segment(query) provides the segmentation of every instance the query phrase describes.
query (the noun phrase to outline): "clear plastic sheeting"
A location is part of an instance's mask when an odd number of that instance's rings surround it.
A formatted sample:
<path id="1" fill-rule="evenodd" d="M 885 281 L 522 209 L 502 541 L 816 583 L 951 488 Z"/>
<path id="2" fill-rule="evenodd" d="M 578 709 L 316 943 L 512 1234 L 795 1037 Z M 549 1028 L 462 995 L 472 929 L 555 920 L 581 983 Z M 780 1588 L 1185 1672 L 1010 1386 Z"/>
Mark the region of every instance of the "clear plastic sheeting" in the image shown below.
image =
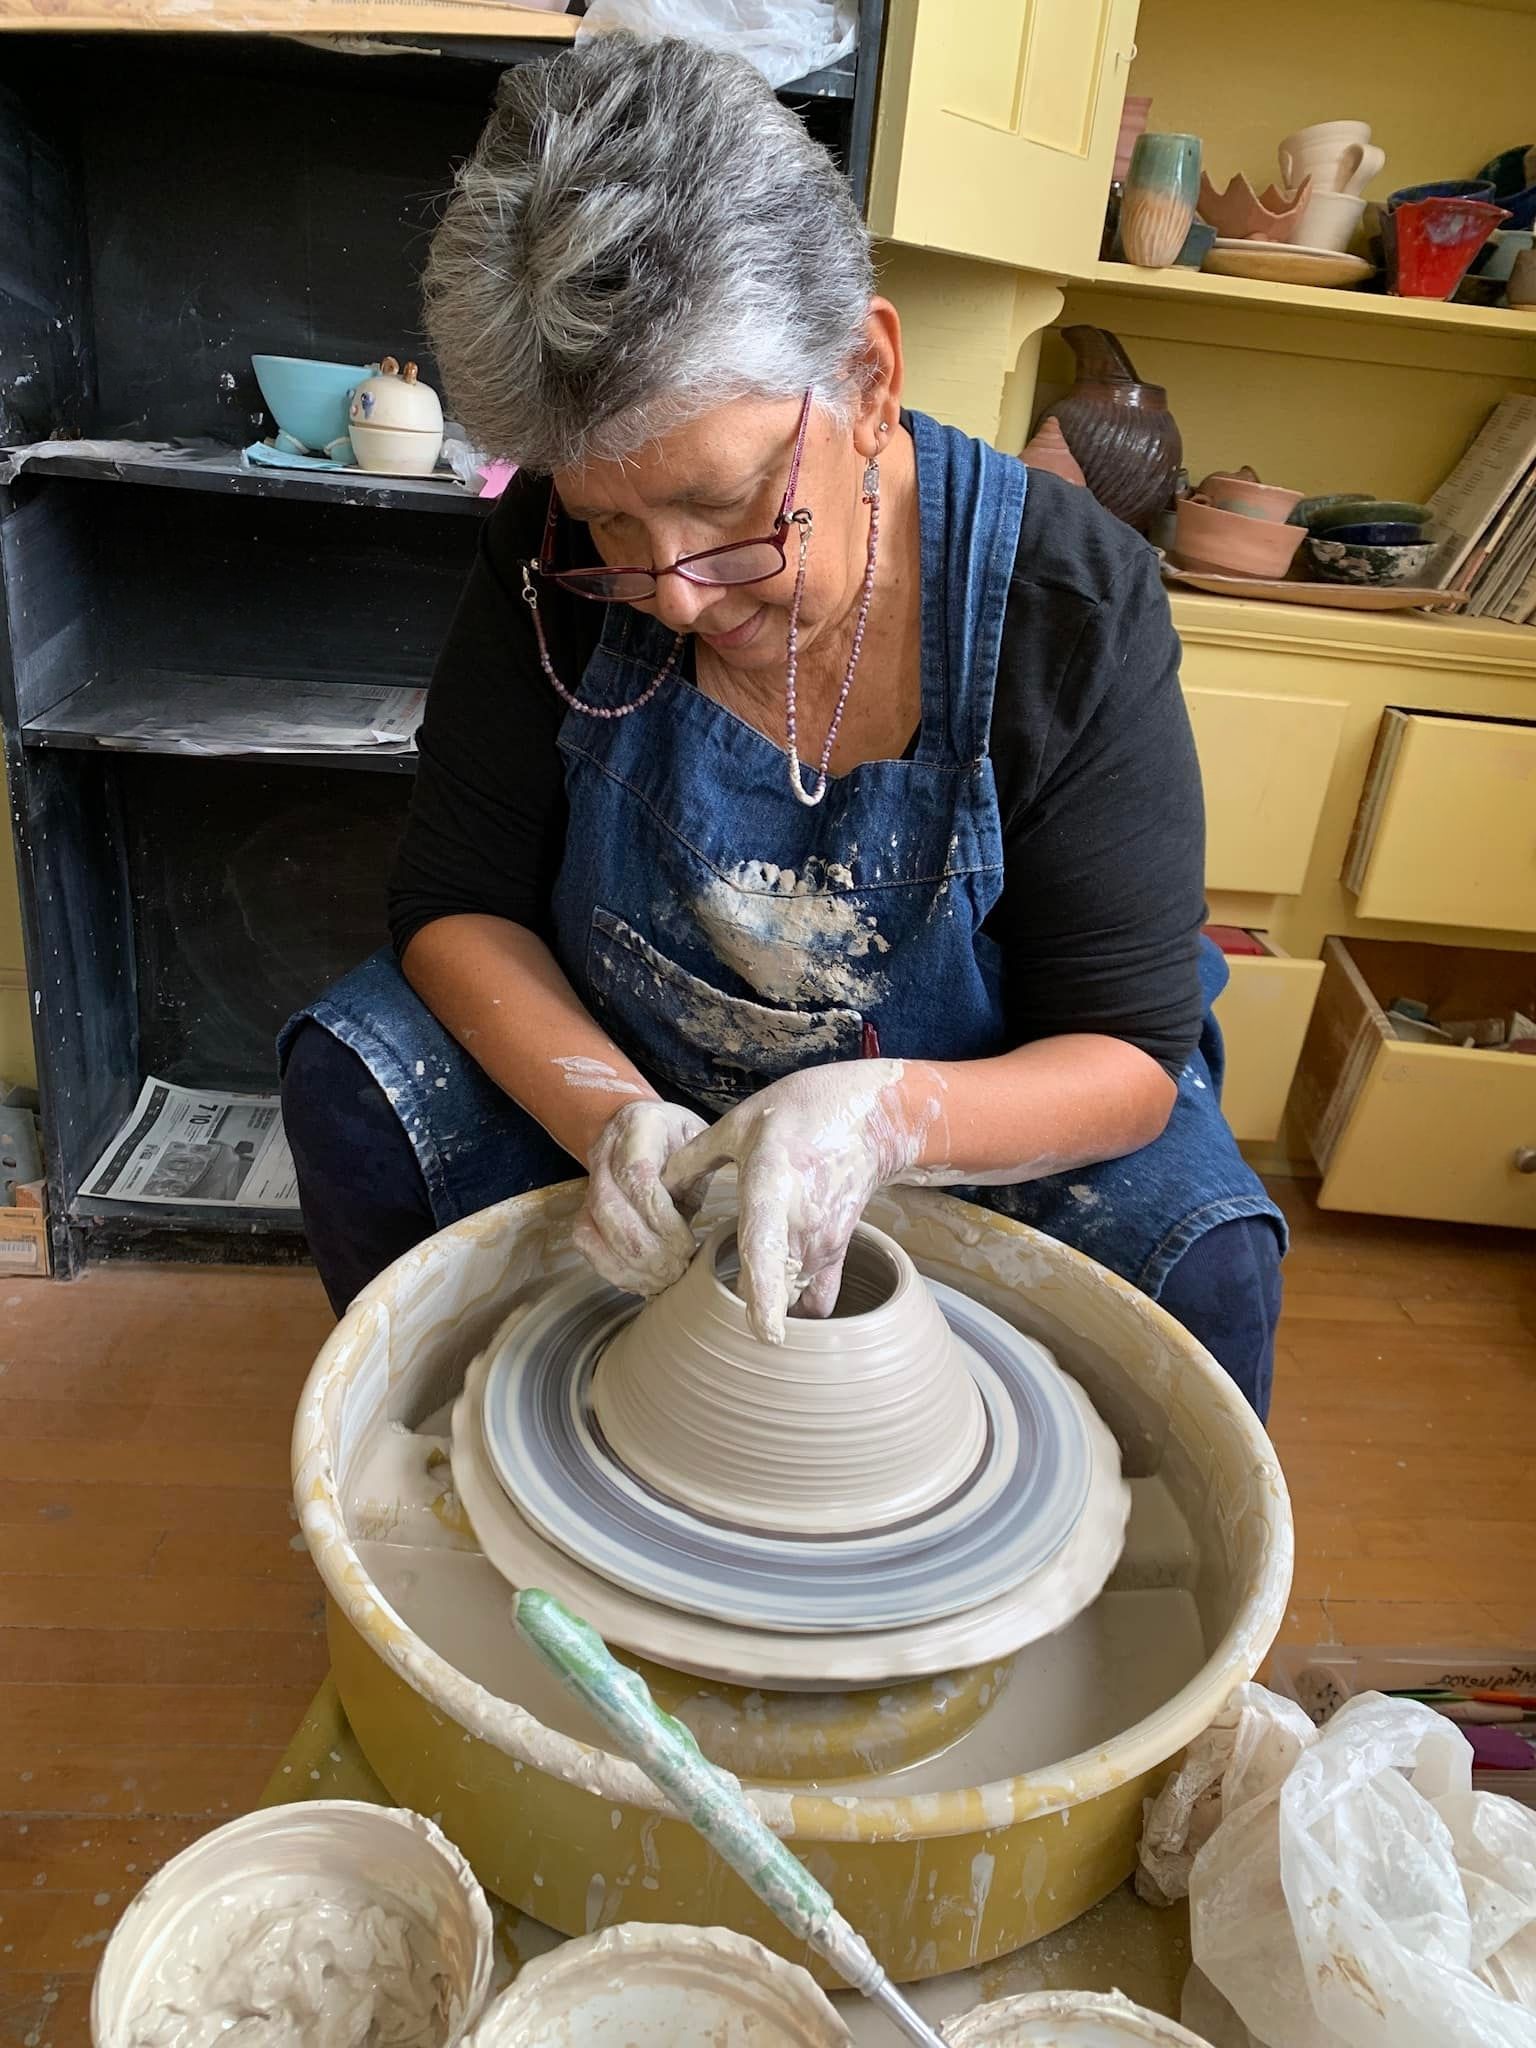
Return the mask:
<path id="1" fill-rule="evenodd" d="M 648 36 L 677 36 L 710 48 L 747 57 L 776 88 L 838 62 L 854 48 L 857 32 L 857 0 L 591 0 L 577 37 L 618 28 Z"/>
<path id="2" fill-rule="evenodd" d="M 1471 1789 L 1472 1749 L 1454 1724 L 1420 1703 L 1362 1693 L 1318 1731 L 1294 1705 L 1252 1684 L 1238 1690 L 1231 1709 L 1196 1743 L 1149 1813 L 1137 1886 L 1163 1902 L 1189 1891 L 1193 1965 L 1184 1996 L 1182 2020 L 1218 2048 L 1536 2048 L 1536 1816 L 1508 1798 Z"/>

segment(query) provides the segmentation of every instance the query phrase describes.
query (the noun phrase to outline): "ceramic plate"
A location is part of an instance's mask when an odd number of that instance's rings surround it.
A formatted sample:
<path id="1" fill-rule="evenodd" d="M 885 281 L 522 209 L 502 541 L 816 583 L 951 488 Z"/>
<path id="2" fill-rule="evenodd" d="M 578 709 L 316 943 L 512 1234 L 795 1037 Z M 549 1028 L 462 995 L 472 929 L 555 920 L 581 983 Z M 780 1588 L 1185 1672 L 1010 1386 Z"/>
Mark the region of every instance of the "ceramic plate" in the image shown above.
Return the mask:
<path id="1" fill-rule="evenodd" d="M 1291 244 L 1218 238 L 1201 265 L 1207 273 L 1285 284 L 1337 288 L 1355 285 L 1373 274 L 1373 265 L 1364 259 L 1346 253 Z"/>
<path id="2" fill-rule="evenodd" d="M 777 1632 L 810 1634 L 922 1624 L 974 1608 L 1040 1570 L 1066 1543 L 1083 1512 L 1090 1476 L 1087 1439 L 1069 1387 L 1047 1351 L 992 1313 L 940 1284 L 932 1288 L 984 1399 L 989 1427 L 981 1460 L 958 1490 L 925 1514 L 876 1532 L 811 1538 L 733 1526 L 701 1517 L 655 1492 L 615 1459 L 591 1412 L 591 1382 L 604 1347 L 638 1309 L 634 1298 L 578 1275 L 556 1287 L 511 1327 L 492 1351 L 482 1418 L 483 1438 L 496 1476 L 523 1516 L 570 1557 L 630 1591 L 665 1606 Z"/>
<path id="3" fill-rule="evenodd" d="M 523 1517 L 496 1480 L 481 1428 L 488 1360 L 475 1360 L 453 1413 L 453 1482 L 486 1560 L 511 1586 L 549 1589 L 611 1642 L 684 1671 L 741 1685 L 819 1692 L 952 1671 L 1009 1654 L 1063 1627 L 1100 1595 L 1124 1547 L 1131 1490 L 1121 1478 L 1118 1446 L 1079 1388 L 1064 1380 L 1087 1432 L 1095 1512 L 1084 1515 L 1061 1552 L 1041 1572 L 965 1614 L 914 1627 L 811 1636 L 744 1628 L 654 1603 L 613 1584 L 560 1550 Z"/>
<path id="4" fill-rule="evenodd" d="M 1168 581 L 1210 593 L 1332 609 L 1372 612 L 1391 612 L 1417 609 L 1450 611 L 1462 607 L 1465 593 L 1407 586 L 1361 586 L 1295 579 L 1280 580 L 1258 579 L 1182 568 L 1165 560 L 1162 573 Z"/>

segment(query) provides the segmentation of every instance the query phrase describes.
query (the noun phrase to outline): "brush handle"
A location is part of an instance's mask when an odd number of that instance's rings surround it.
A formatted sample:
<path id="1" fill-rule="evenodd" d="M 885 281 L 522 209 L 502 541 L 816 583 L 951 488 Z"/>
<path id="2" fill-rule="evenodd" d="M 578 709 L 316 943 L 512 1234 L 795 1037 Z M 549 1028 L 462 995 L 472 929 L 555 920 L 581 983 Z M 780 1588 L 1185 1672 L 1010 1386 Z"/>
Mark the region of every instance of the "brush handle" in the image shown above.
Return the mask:
<path id="1" fill-rule="evenodd" d="M 689 1822 L 792 1933 L 823 1956 L 852 1988 L 878 2003 L 920 2048 L 944 2048 L 939 2038 L 895 1991 L 866 1942 L 837 1910 L 829 1894 L 751 1808 L 736 1779 L 707 1761 L 689 1729 L 657 1707 L 641 1677 L 615 1660 L 598 1634 L 545 1591 L 526 1590 L 517 1593 L 513 1612 L 517 1627 L 536 1651 Z"/>

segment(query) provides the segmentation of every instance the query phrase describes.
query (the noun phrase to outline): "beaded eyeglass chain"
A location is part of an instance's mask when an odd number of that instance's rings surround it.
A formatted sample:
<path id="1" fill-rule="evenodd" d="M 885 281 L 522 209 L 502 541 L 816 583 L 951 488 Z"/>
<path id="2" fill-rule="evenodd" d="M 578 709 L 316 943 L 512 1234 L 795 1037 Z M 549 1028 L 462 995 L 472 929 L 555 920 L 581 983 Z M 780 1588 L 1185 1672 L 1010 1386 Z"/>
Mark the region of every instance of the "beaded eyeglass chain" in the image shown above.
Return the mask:
<path id="1" fill-rule="evenodd" d="M 866 464 L 861 495 L 870 512 L 864 577 L 849 658 L 810 791 L 805 786 L 798 751 L 797 685 L 799 624 L 813 523 L 809 509 L 798 509 L 789 516 L 799 535 L 795 587 L 788 620 L 786 683 L 786 758 L 791 794 L 805 807 L 817 807 L 826 795 L 829 765 L 860 659 L 876 574 L 880 518 L 879 460 L 873 457 Z M 640 696 L 614 708 L 583 702 L 562 683 L 550 658 L 533 577 L 534 563 L 522 564 L 522 596 L 532 615 L 542 672 L 562 701 L 576 713 L 605 720 L 621 719 L 644 708 L 677 669 L 688 635 L 677 633 L 666 661 Z M 799 466 L 799 442 L 797 447 L 788 496 L 792 493 Z M 882 436 L 890 430 L 887 421 L 877 427 Z"/>

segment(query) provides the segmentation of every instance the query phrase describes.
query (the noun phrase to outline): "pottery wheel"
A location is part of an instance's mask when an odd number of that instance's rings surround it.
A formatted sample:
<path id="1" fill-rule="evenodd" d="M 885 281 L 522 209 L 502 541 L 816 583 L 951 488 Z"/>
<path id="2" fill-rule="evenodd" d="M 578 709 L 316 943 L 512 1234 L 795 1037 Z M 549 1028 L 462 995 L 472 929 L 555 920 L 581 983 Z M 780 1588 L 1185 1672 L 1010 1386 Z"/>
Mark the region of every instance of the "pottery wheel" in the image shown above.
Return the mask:
<path id="1" fill-rule="evenodd" d="M 1048 1352 L 995 1315 L 945 1286 L 930 1288 L 981 1396 L 988 1422 L 980 1459 L 958 1487 L 933 1508 L 879 1531 L 815 1537 L 738 1526 L 697 1514 L 655 1490 L 616 1458 L 592 1410 L 592 1380 L 603 1349 L 638 1310 L 634 1298 L 579 1274 L 554 1289 L 507 1330 L 490 1352 L 481 1416 L 484 1450 L 507 1497 L 548 1541 L 613 1584 L 663 1606 L 774 1632 L 817 1634 L 914 1626 L 972 1610 L 1028 1580 L 1061 1551 L 1082 1518 L 1091 1479 L 1090 1444 L 1081 1409 Z"/>
<path id="2" fill-rule="evenodd" d="M 483 1356 L 472 1364 L 453 1416 L 452 1466 L 456 1490 L 483 1554 L 510 1586 L 551 1590 L 613 1644 L 687 1672 L 740 1685 L 815 1692 L 880 1685 L 896 1678 L 943 1673 L 1002 1657 L 1064 1626 L 1098 1595 L 1122 1552 L 1130 1491 L 1119 1477 L 1118 1447 L 1079 1389 L 1070 1389 L 1089 1433 L 1093 1471 L 1089 1496 L 1100 1512 L 1086 1513 L 1066 1545 L 1042 1571 L 1009 1592 L 964 1613 L 913 1627 L 816 1636 L 736 1626 L 653 1602 L 617 1586 L 552 1544 L 523 1516 L 501 1487 L 487 1453 L 481 1423 L 489 1360 Z"/>

